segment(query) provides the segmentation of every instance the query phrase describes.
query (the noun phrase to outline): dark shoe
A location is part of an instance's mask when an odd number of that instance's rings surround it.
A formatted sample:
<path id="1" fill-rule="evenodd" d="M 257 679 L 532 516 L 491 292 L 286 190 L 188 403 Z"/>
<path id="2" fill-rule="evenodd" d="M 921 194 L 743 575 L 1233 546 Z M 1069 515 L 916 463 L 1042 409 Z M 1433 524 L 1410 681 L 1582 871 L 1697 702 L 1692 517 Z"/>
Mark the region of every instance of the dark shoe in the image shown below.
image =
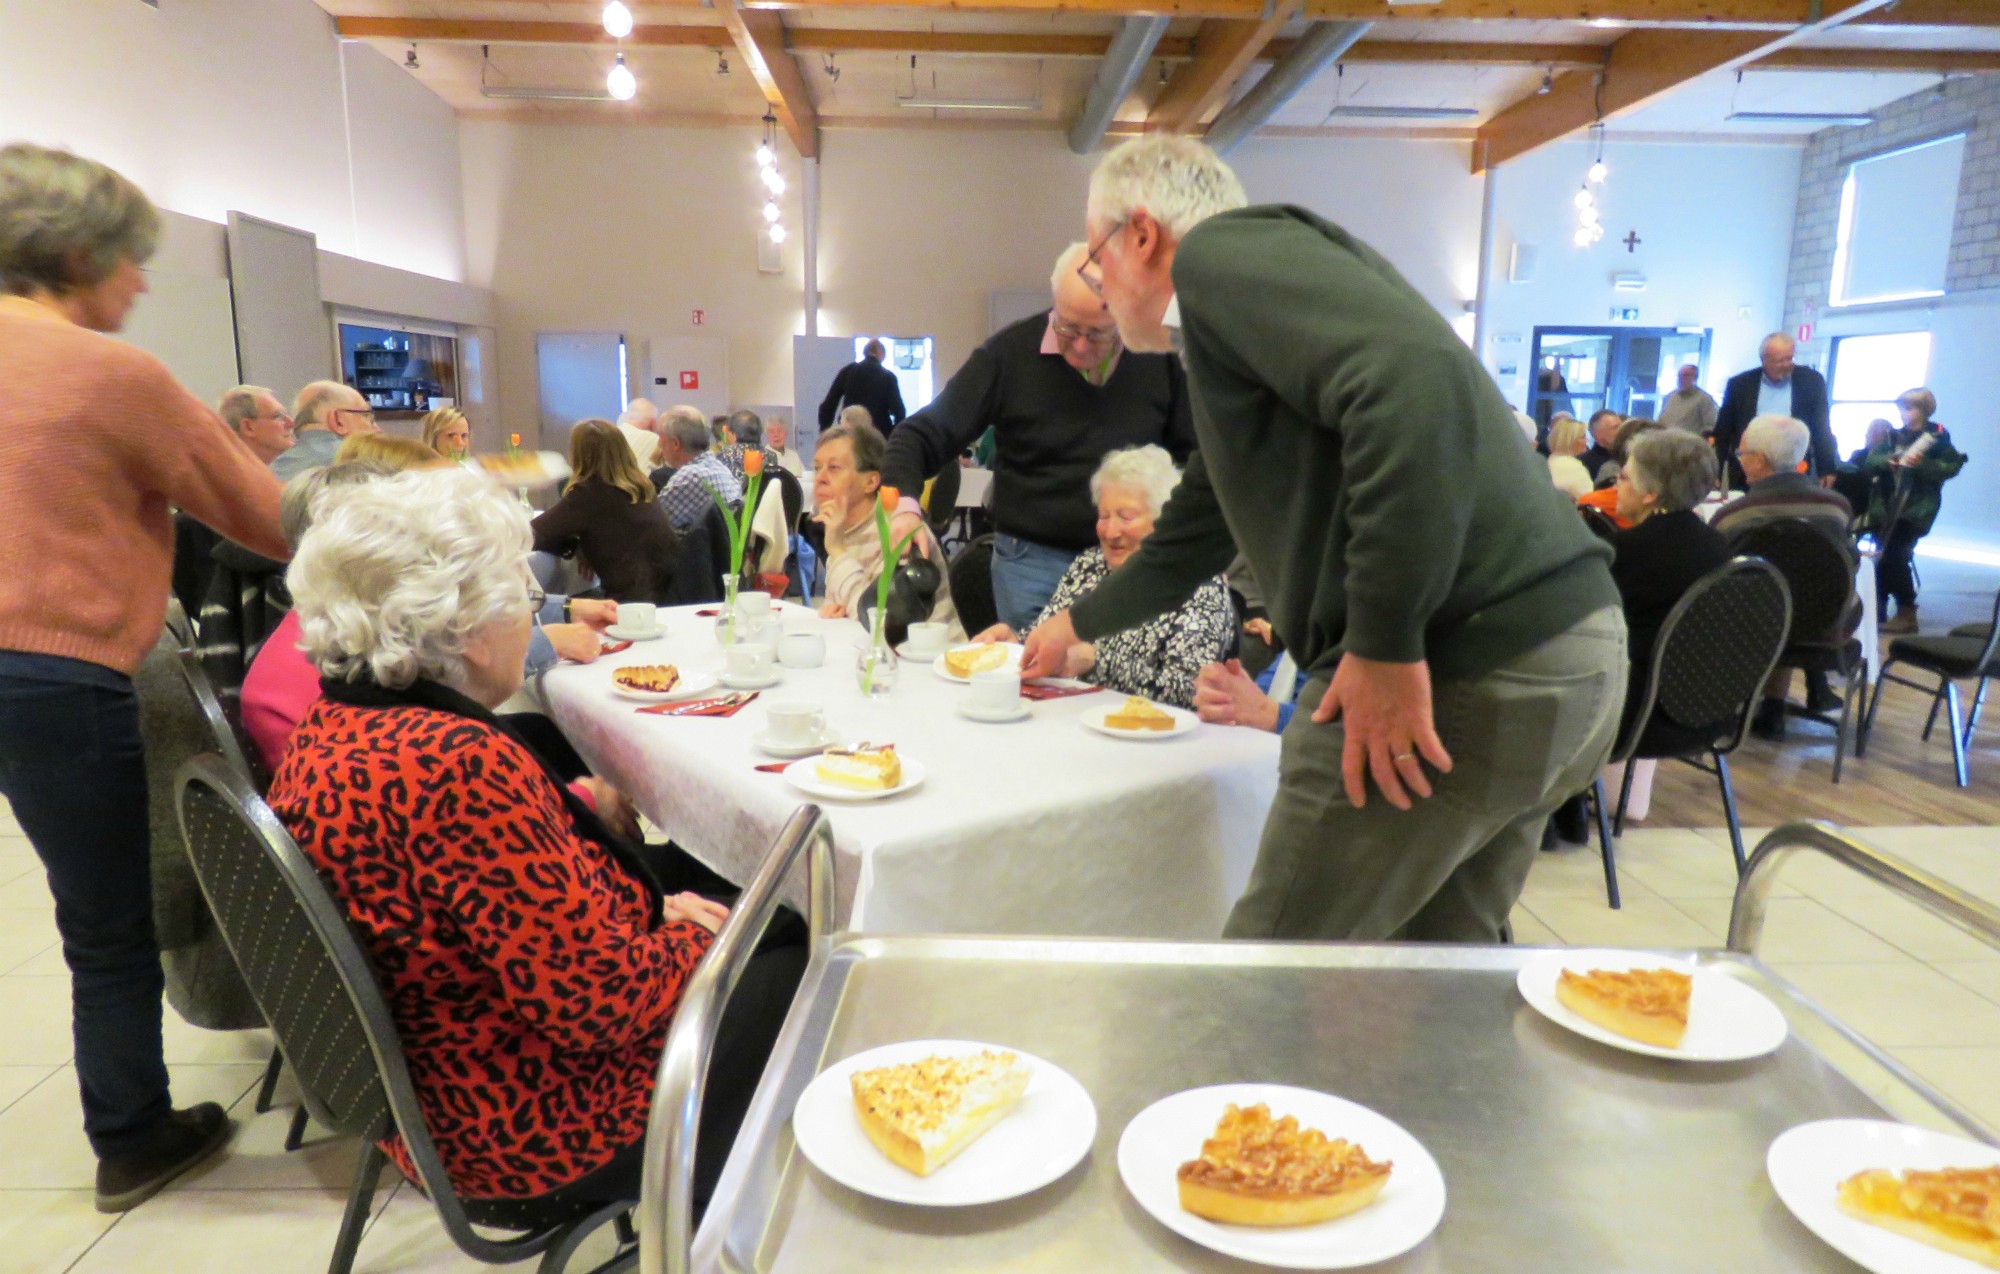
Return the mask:
<path id="1" fill-rule="evenodd" d="M 1751 723 L 1750 732 L 1755 737 L 1770 742 L 1783 742 L 1786 737 L 1786 704 L 1784 700 L 1764 699 L 1759 704 Z"/>
<path id="2" fill-rule="evenodd" d="M 1842 698 L 1831 690 L 1826 673 L 1808 673 L 1805 678 L 1807 695 L 1806 707 L 1808 712 L 1817 715 L 1835 712 L 1842 706 Z"/>
<path id="3" fill-rule="evenodd" d="M 1910 635 L 1919 633 L 1919 624 L 1916 606 L 1899 609 L 1894 617 L 1883 622 L 1878 626 L 1881 633 L 1896 635 Z"/>
<path id="4" fill-rule="evenodd" d="M 118 1213 L 134 1208 L 159 1192 L 174 1179 L 209 1156 L 227 1141 L 231 1125 L 222 1107 L 212 1102 L 170 1112 L 144 1148 L 99 1161 L 96 1182 L 96 1209 L 103 1213 Z"/>
<path id="5" fill-rule="evenodd" d="M 1586 797 L 1579 795 L 1571 798 L 1558 807 L 1551 819 L 1551 826 L 1557 838 L 1567 844 L 1580 845 L 1589 843 L 1590 833 L 1589 812 Z"/>

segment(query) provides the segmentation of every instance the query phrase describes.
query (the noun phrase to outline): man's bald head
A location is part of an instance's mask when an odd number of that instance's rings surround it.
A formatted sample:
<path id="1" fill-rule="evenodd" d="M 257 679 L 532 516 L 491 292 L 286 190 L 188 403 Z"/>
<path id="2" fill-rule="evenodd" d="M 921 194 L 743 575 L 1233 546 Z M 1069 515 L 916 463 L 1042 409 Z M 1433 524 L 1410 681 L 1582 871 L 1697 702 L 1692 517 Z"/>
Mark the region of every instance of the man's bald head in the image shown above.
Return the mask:
<path id="1" fill-rule="evenodd" d="M 1088 254 L 1088 244 L 1079 242 L 1071 245 L 1059 257 L 1051 279 L 1056 336 L 1065 360 L 1076 370 L 1086 372 L 1101 364 L 1118 345 L 1116 324 L 1105 301 L 1081 277 L 1079 270 Z"/>
<path id="2" fill-rule="evenodd" d="M 356 389 L 338 381 L 325 380 L 310 383 L 301 390 L 291 413 L 298 429 L 323 428 L 343 438 L 356 434 L 377 432 L 370 404 Z"/>

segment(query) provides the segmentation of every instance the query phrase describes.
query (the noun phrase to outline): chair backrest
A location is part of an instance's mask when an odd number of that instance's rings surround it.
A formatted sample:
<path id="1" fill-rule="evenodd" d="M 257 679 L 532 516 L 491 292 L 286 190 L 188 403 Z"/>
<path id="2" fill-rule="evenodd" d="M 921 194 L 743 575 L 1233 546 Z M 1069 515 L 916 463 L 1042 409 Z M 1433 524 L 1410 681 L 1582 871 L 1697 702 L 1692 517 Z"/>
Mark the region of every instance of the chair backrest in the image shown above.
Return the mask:
<path id="1" fill-rule="evenodd" d="M 177 597 L 170 596 L 168 600 L 165 621 L 166 629 L 181 649 L 193 649 L 195 642 L 195 636 L 192 625 L 185 609 Z"/>
<path id="2" fill-rule="evenodd" d="M 765 474 L 776 482 L 780 492 L 787 534 L 794 533 L 804 510 L 804 494 L 801 479 L 782 466 L 767 460 Z"/>
<path id="3" fill-rule="evenodd" d="M 178 655 L 180 673 L 207 729 L 212 750 L 252 781 L 260 791 L 269 784 L 269 776 L 262 764 L 261 755 L 241 727 L 240 717 L 225 707 L 208 676 L 202 655 L 192 650 L 181 650 Z"/>
<path id="4" fill-rule="evenodd" d="M 679 560 L 665 602 L 670 605 L 691 605 L 719 601 L 722 596 L 722 576 L 728 572 L 728 537 L 727 524 L 719 509 L 710 505 L 701 521 L 679 531 Z"/>
<path id="5" fill-rule="evenodd" d="M 1618 524 L 1612 517 L 1596 507 L 1588 505 L 1578 505 L 1579 512 L 1587 528 L 1601 539 L 1608 541 L 1619 531 Z"/>
<path id="6" fill-rule="evenodd" d="M 1710 572 L 1690 587 L 1666 618 L 1657 637 L 1639 711 L 1632 719 L 1631 738 L 1620 740 L 1616 758 L 1629 757 L 1649 722 L 1660 714 L 1682 729 L 1709 733 L 1715 751 L 1729 752 L 1741 743 L 1764 684 L 1783 649 L 1790 624 L 1790 597 L 1785 580 L 1774 566 L 1758 558 L 1739 556 Z"/>
<path id="7" fill-rule="evenodd" d="M 1790 641 L 1816 643 L 1832 640 L 1853 596 L 1856 558 L 1821 526 L 1803 518 L 1785 518 L 1759 523 L 1731 541 L 1734 551 L 1770 562 L 1783 576 L 1790 592 L 1792 607 Z"/>
<path id="8" fill-rule="evenodd" d="M 1991 665 L 2000 651 L 2000 593 L 1996 593 L 1993 608 L 1983 646 L 1977 665 L 1980 669 Z"/>
<path id="9" fill-rule="evenodd" d="M 474 1230 L 428 1135 L 394 1022 L 366 953 L 353 935 L 335 898 L 275 815 L 241 775 L 213 754 L 188 761 L 179 774 L 179 818 L 197 876 L 219 926 L 300 1085 L 306 1108 L 323 1127 L 376 1141 L 397 1130 L 443 1223 L 461 1249 L 484 1261 L 518 1260 L 548 1244 L 552 1230 L 508 1240 L 487 1239 Z"/>
<path id="10" fill-rule="evenodd" d="M 998 622 L 999 618 L 993 592 L 991 572 L 994 538 L 991 534 L 977 538 L 965 546 L 949 564 L 949 589 L 955 609 L 968 635 L 975 635 Z"/>

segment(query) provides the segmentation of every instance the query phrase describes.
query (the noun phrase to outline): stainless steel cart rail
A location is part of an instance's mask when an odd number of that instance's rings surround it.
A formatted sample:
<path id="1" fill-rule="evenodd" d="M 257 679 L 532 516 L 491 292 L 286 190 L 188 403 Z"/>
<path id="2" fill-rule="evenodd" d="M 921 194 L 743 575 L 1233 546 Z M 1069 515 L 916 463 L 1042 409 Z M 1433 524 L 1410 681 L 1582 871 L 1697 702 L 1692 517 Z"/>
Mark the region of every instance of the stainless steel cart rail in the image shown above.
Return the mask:
<path id="1" fill-rule="evenodd" d="M 699 1233 L 688 1245 L 687 1198 L 697 1087 L 721 1001 L 768 914 L 776 883 L 808 846 L 825 857 L 817 810 L 800 811 L 690 989 L 668 1041 L 650 1139 L 640 1247 L 644 1274 L 836 1274 L 843 1271 L 1243 1271 L 1246 1266 L 1181 1239 L 1140 1211 L 1119 1182 L 1114 1149 L 1127 1121 L 1156 1098 L 1197 1085 L 1253 1079 L 1334 1092 L 1383 1112 L 1421 1138 L 1444 1169 L 1449 1197 L 1445 1219 L 1430 1240 L 1383 1270 L 1509 1274 L 1572 1271 L 1853 1271 L 1853 1266 L 1792 1219 L 1763 1174 L 1767 1145 L 1790 1126 L 1828 1117 L 1884 1117 L 1992 1140 L 1992 1133 L 1756 962 L 1764 903 L 1779 865 L 1798 850 L 1821 851 L 2000 944 L 2000 910 L 1825 826 L 1794 824 L 1760 843 L 1738 891 L 1728 951 L 1672 952 L 1757 988 L 1783 1010 L 1793 1034 L 1773 1055 L 1719 1066 L 1662 1061 L 1606 1048 L 1548 1023 L 1520 1000 L 1512 982 L 1534 953 L 1516 948 L 831 936 L 815 920 L 813 960 Z M 790 1135 L 790 1112 L 807 1083 L 829 1062 L 881 1043 L 925 1037 L 985 1039 L 1052 1059 L 1078 1077 L 1099 1107 L 1099 1137 L 1085 1161 L 1057 1183 L 1012 1202 L 965 1209 L 920 1209 L 877 1201 L 830 1182 L 802 1160 Z"/>

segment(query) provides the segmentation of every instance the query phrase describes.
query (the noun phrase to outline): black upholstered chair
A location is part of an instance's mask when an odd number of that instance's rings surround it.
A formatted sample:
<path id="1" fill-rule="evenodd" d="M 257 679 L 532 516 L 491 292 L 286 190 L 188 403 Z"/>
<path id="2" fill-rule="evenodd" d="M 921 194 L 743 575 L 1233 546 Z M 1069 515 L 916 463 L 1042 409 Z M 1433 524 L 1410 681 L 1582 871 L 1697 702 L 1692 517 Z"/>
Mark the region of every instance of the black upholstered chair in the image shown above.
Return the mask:
<path id="1" fill-rule="evenodd" d="M 1697 581 L 1672 609 L 1658 634 L 1637 709 L 1614 751 L 1612 760 L 1677 759 L 1717 777 L 1738 872 L 1743 872 L 1746 858 L 1727 756 L 1742 744 L 1763 685 L 1780 655 L 1790 624 L 1791 605 L 1787 585 L 1776 568 L 1759 558 L 1736 557 Z M 1627 763 L 1613 827 L 1601 777 L 1593 789 L 1610 906 L 1619 907 L 1613 834 L 1621 836 L 1634 773 Z"/>
<path id="2" fill-rule="evenodd" d="M 1620 529 L 1616 520 L 1600 509 L 1593 506 L 1578 504 L 1578 509 L 1581 517 L 1587 528 L 1600 539 L 1610 541 Z"/>
<path id="3" fill-rule="evenodd" d="M 1929 740 L 1942 702 L 1948 709 L 1957 786 L 1969 786 L 1968 747 L 1984 701 L 1988 680 L 2000 675 L 2000 594 L 1996 594 L 1992 618 L 1986 625 L 1964 625 L 1947 635 L 1901 637 L 1892 641 L 1857 741 L 1856 756 L 1863 755 L 1886 684 L 1892 681 L 1931 694 L 1933 703 L 1921 737 Z M 1977 687 L 1969 718 L 1962 715 L 1957 680 L 1977 679 Z M 1890 672 L 1900 664 L 1937 678 L 1935 686 L 1915 681 Z"/>
<path id="4" fill-rule="evenodd" d="M 1785 579 L 1792 601 L 1791 629 L 1776 666 L 1840 679 L 1843 685 L 1839 718 L 1792 706 L 1787 713 L 1832 726 L 1837 737 L 1831 781 L 1840 782 L 1850 723 L 1866 705 L 1866 664 L 1860 640 L 1842 629 L 1855 610 L 1854 580 L 1856 559 L 1850 548 L 1836 541 L 1819 526 L 1801 517 L 1767 521 L 1732 539 L 1733 550 L 1769 561 Z"/>
<path id="5" fill-rule="evenodd" d="M 949 563 L 949 587 L 954 606 L 967 635 L 975 635 L 999 622 L 992 582 L 993 535 L 984 535 L 970 542 Z"/>
<path id="6" fill-rule="evenodd" d="M 398 1131 L 417 1169 L 418 1182 L 457 1247 L 482 1263 L 507 1264 L 539 1255 L 541 1274 L 561 1272 L 586 1236 L 608 1222 L 620 1225 L 619 1252 L 593 1273 L 627 1269 L 636 1261 L 626 1204 L 600 1208 L 554 1224 L 529 1225 L 515 1204 L 462 1200 L 455 1194 L 424 1123 L 393 1020 L 367 957 L 317 873 L 243 775 L 216 756 L 206 755 L 189 761 L 179 775 L 179 817 L 200 884 L 253 993 L 298 1077 L 306 1107 L 321 1126 L 365 1141 L 330 1263 L 329 1274 L 349 1274 L 385 1160 L 377 1142 Z M 488 1237 L 473 1227 L 517 1231 L 505 1238 Z"/>

